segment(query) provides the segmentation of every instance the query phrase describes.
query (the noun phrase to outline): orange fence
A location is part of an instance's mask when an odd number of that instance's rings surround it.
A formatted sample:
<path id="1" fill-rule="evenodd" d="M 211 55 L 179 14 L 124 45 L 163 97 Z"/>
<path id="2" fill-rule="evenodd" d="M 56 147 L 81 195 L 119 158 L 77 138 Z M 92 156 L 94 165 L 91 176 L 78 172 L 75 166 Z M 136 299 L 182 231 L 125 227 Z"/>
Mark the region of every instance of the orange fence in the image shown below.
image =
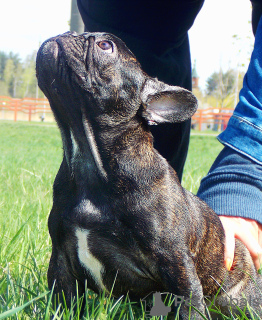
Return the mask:
<path id="1" fill-rule="evenodd" d="M 11 120 L 18 121 L 16 120 L 31 121 L 54 121 L 54 119 L 49 103 L 47 99 L 35 99 L 29 98 L 19 99 L 9 98 L 11 97 L 0 96 L 0 119 Z M 233 109 L 199 109 L 192 118 L 192 127 L 200 131 L 210 128 L 214 130 L 224 130 L 226 127 L 229 119 L 233 112 Z"/>
<path id="2" fill-rule="evenodd" d="M 216 131 L 225 130 L 227 126 L 229 120 L 233 113 L 233 109 L 214 109 L 208 108 L 210 109 L 200 109 L 193 115 L 192 120 L 192 127 L 200 131 L 207 129 L 212 129 Z"/>
<path id="3" fill-rule="evenodd" d="M 0 119 L 7 120 L 11 120 L 18 121 L 16 120 L 33 121 L 44 121 L 45 119 L 49 121 L 54 121 L 54 119 L 49 103 L 47 99 L 38 99 L 28 98 L 20 99 L 12 98 L 5 96 L 0 96 Z"/>

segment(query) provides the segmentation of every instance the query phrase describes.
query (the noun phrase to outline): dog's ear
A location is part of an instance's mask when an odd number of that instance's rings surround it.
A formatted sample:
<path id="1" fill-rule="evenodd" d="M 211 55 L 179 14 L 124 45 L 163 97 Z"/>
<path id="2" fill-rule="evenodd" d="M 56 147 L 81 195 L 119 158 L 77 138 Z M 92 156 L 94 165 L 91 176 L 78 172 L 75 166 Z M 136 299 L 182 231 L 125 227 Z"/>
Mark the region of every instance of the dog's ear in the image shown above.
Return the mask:
<path id="1" fill-rule="evenodd" d="M 144 106 L 142 113 L 142 115 L 148 122 L 151 125 L 167 122 L 172 123 L 178 122 L 182 122 L 190 118 L 195 112 L 197 108 L 197 100 L 195 96 L 189 91 L 180 87 L 174 86 L 170 86 L 166 84 L 155 79 L 149 78 L 146 82 L 143 89 L 141 93 L 141 99 Z"/>

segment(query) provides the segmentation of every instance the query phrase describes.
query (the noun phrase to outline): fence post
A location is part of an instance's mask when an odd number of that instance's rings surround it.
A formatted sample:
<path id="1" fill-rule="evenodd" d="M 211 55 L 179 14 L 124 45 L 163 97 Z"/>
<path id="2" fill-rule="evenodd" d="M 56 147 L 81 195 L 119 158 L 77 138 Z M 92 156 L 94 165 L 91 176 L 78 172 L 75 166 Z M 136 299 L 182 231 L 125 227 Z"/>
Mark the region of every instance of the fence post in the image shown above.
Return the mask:
<path id="1" fill-rule="evenodd" d="M 16 98 L 15 103 L 14 118 L 15 123 L 17 121 L 17 117 L 18 105 L 18 101 Z"/>
<path id="2" fill-rule="evenodd" d="M 28 115 L 29 113 L 29 118 L 28 119 L 30 123 L 31 121 L 32 107 L 32 105 L 29 105 L 29 111 Z"/>
<path id="3" fill-rule="evenodd" d="M 200 109 L 199 112 L 199 131 L 201 131 L 202 127 L 202 120 L 203 122 L 202 113 L 204 111 Z"/>

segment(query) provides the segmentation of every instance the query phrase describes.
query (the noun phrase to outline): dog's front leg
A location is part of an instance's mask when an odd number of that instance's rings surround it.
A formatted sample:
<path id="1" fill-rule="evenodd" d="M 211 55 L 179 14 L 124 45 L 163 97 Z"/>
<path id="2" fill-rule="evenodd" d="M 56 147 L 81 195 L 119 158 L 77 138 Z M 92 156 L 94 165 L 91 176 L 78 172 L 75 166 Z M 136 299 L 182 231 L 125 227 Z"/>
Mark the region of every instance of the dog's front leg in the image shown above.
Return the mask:
<path id="1" fill-rule="evenodd" d="M 75 277 L 72 274 L 66 258 L 64 254 L 58 250 L 53 247 L 53 249 L 49 265 L 48 274 L 47 273 L 48 280 L 48 284 L 50 291 L 53 287 L 54 289 L 53 301 L 57 308 L 60 303 L 65 304 L 67 308 L 71 308 L 72 302 L 76 302 L 75 300 L 77 296 L 79 297 L 83 296 L 84 292 L 85 292 L 83 284 L 77 281 Z M 83 301 L 82 308 L 83 310 L 85 299 Z"/>
<path id="2" fill-rule="evenodd" d="M 203 290 L 192 259 L 182 251 L 176 251 L 176 254 L 171 263 L 163 259 L 161 269 L 162 277 L 164 280 L 167 291 L 175 295 L 174 304 L 175 308 L 179 310 L 180 319 L 204 319 L 200 314 L 206 315 L 206 306 L 204 301 Z M 197 309 L 198 311 L 194 310 Z"/>

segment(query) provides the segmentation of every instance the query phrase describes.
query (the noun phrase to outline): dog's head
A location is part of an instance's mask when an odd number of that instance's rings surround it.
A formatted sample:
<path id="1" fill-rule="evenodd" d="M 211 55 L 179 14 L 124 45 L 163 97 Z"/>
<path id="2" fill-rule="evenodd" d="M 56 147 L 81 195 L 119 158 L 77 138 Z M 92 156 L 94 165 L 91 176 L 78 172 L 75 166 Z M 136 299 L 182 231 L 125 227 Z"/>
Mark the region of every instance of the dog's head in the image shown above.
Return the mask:
<path id="1" fill-rule="evenodd" d="M 91 171 L 99 171 L 102 177 L 106 177 L 103 165 L 103 159 L 111 154 L 111 148 L 117 136 L 131 128 L 139 126 L 146 128 L 145 123 L 154 124 L 165 122 L 181 122 L 191 117 L 195 111 L 197 106 L 196 98 L 188 91 L 178 87 L 170 86 L 150 77 L 144 73 L 135 57 L 120 39 L 110 34 L 102 33 L 85 33 L 79 36 L 73 33 L 65 33 L 65 34 L 52 38 L 43 43 L 38 53 L 36 67 L 39 86 L 48 98 L 61 132 L 63 143 L 65 158 L 72 172 L 85 170 L 87 161 L 82 159 L 89 159 Z"/>
<path id="2" fill-rule="evenodd" d="M 79 36 L 73 33 L 67 33 L 47 40 L 40 48 L 37 59 L 37 74 L 39 86 L 48 98 L 58 121 L 64 121 L 70 124 L 75 123 L 84 117 L 88 117 L 99 123 L 100 127 L 107 126 L 114 126 L 122 123 L 126 123 L 131 119 L 144 117 L 150 124 L 157 124 L 163 122 L 180 122 L 189 119 L 195 112 L 197 105 L 196 99 L 191 92 L 181 88 L 167 85 L 146 75 L 141 69 L 140 65 L 133 54 L 119 38 L 107 33 L 85 33 Z"/>

